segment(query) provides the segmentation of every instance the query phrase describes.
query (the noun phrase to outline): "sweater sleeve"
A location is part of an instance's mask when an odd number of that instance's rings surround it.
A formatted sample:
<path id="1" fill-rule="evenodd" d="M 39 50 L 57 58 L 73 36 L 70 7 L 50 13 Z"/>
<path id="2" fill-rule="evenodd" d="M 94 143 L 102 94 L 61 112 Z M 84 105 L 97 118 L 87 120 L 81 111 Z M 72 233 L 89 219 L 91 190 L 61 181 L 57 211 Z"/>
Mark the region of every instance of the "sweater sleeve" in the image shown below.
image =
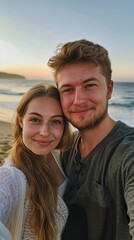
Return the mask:
<path id="1" fill-rule="evenodd" d="M 11 217 L 18 200 L 18 187 L 14 174 L 13 167 L 8 168 L 3 166 L 4 167 L 0 167 L 0 221 L 4 223 L 2 224 L 6 224 L 8 222 Z"/>
<path id="2" fill-rule="evenodd" d="M 125 159 L 124 164 L 125 174 L 125 189 L 124 194 L 127 207 L 127 211 L 129 218 L 129 230 L 132 237 L 132 240 L 134 240 L 134 142 L 133 145 L 132 143 L 124 154 L 123 158 Z"/>
<path id="3" fill-rule="evenodd" d="M 9 231 L 1 221 L 0 222 L 0 239 L 3 240 L 12 240 L 12 237 Z"/>

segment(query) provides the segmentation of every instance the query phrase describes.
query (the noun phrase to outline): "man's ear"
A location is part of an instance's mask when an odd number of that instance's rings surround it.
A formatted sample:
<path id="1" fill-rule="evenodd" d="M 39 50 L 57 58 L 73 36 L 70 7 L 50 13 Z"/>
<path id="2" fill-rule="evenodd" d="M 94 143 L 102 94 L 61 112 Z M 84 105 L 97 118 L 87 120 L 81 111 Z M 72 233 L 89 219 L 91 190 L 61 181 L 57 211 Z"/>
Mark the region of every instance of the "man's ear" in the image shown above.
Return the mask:
<path id="1" fill-rule="evenodd" d="M 111 80 L 108 86 L 108 100 L 111 99 L 112 96 L 114 83 L 113 80 Z"/>

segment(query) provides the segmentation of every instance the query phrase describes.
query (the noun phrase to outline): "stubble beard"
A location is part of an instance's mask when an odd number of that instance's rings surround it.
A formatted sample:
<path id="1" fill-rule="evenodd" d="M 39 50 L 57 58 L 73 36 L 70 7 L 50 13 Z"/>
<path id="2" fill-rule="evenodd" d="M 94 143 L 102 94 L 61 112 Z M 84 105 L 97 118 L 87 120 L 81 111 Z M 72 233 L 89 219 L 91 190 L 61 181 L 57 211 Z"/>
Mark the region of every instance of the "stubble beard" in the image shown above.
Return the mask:
<path id="1" fill-rule="evenodd" d="M 90 120 L 90 119 L 83 122 L 81 118 L 81 122 L 79 119 L 79 122 L 76 123 L 76 122 L 70 119 L 68 119 L 73 126 L 73 127 L 77 128 L 80 132 L 82 132 L 86 130 L 90 130 L 96 127 L 106 118 L 107 114 L 107 110 L 108 106 L 106 106 L 103 112 L 95 118 L 92 120 Z"/>

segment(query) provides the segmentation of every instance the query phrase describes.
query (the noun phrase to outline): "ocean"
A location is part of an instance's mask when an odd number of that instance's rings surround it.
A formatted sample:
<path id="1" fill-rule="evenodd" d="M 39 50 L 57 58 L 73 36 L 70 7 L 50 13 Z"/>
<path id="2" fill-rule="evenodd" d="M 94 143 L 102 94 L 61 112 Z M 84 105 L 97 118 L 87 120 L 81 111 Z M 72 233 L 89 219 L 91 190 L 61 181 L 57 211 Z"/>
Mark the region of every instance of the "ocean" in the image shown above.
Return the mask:
<path id="1" fill-rule="evenodd" d="M 0 120 L 2 121 L 11 122 L 16 108 L 18 103 L 23 95 L 29 88 L 35 84 L 42 82 L 53 83 L 53 81 L 31 80 L 21 79 L 0 79 Z M 114 87 L 114 89 L 112 97 L 109 101 L 109 114 L 112 118 L 116 120 L 120 120 L 133 127 L 134 127 L 134 82 L 115 82 Z"/>

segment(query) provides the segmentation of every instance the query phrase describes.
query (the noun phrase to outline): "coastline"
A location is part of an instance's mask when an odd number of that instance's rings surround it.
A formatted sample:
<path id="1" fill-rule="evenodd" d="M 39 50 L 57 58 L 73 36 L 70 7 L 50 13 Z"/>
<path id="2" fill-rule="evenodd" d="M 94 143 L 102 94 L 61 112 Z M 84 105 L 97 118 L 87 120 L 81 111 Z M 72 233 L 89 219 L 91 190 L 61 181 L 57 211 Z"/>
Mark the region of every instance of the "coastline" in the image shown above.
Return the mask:
<path id="1" fill-rule="evenodd" d="M 8 153 L 7 153 L 11 145 L 11 123 L 9 122 L 5 122 L 0 120 L 0 165 L 2 161 L 3 163 L 3 160 L 7 157 Z"/>

